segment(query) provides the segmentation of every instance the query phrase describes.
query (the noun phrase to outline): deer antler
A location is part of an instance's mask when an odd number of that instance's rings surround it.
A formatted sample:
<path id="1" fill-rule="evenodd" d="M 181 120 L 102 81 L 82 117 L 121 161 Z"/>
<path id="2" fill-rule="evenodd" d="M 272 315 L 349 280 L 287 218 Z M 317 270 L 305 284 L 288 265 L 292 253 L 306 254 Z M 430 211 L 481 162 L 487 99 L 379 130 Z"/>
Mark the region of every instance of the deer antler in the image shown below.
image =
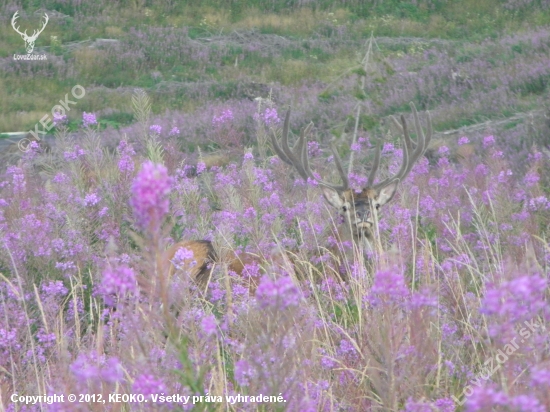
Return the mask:
<path id="1" fill-rule="evenodd" d="M 342 181 L 341 185 L 331 184 L 316 177 L 310 168 L 307 150 L 307 137 L 314 123 L 311 123 L 302 130 L 297 142 L 291 150 L 288 143 L 289 130 L 290 108 L 286 114 L 283 128 L 281 145 L 278 144 L 275 131 L 270 135 L 274 151 L 284 162 L 294 167 L 303 179 L 307 181 L 308 178 L 315 180 L 322 185 L 340 192 L 349 189 L 349 180 L 343 168 L 341 159 L 333 143 L 330 144 L 337 170 Z M 404 180 L 418 160 L 424 153 L 432 137 L 432 126 L 431 117 L 428 111 L 428 120 L 427 135 L 425 135 L 420 123 L 417 111 L 414 104 L 410 103 L 413 114 L 417 136 L 417 142 L 413 142 L 409 136 L 407 122 L 402 114 L 400 123 L 392 116 L 393 121 L 401 132 L 403 143 L 403 160 L 399 171 L 394 175 L 374 185 L 374 181 L 379 167 L 381 155 L 381 144 L 377 146 L 373 165 L 369 174 L 367 188 L 380 189 L 393 182 Z"/>
<path id="2" fill-rule="evenodd" d="M 348 178 L 343 169 L 341 159 L 331 141 L 331 148 L 339 175 L 342 181 L 342 185 L 335 185 L 324 181 L 316 177 L 310 169 L 307 148 L 307 137 L 313 126 L 313 122 L 301 130 L 300 137 L 291 150 L 288 143 L 290 114 L 291 110 L 290 107 L 286 114 L 282 134 L 282 143 L 279 147 L 274 129 L 271 137 L 272 145 L 277 155 L 286 163 L 294 167 L 304 180 L 312 179 L 324 186 L 340 192 L 349 189 L 349 183 Z"/>
<path id="3" fill-rule="evenodd" d="M 379 189 L 396 180 L 401 181 L 405 179 L 412 169 L 413 166 L 424 153 L 430 142 L 433 134 L 431 116 L 428 111 L 428 116 L 427 135 L 425 135 L 421 125 L 415 105 L 411 101 L 410 105 L 413 114 L 417 136 L 417 141 L 415 144 L 409 136 L 407 123 L 403 115 L 400 116 L 401 124 L 392 115 L 391 117 L 394 123 L 401 132 L 401 137 L 403 141 L 403 157 L 402 164 L 399 170 L 395 175 L 384 180 L 374 185 L 374 189 Z M 379 145 L 376 152 L 374 165 L 369 175 L 368 185 L 370 186 L 374 183 L 374 179 L 379 165 L 381 147 Z"/>

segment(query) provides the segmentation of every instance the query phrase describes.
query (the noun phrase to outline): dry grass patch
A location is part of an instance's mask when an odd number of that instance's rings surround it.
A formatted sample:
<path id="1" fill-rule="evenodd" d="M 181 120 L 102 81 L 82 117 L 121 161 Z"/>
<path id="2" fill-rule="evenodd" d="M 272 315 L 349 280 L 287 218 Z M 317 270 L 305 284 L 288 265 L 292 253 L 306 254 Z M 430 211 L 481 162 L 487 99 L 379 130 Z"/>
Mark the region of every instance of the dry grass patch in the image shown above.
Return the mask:
<path id="1" fill-rule="evenodd" d="M 102 50 L 84 48 L 74 52 L 75 62 L 75 68 L 81 77 L 86 78 L 94 78 L 100 76 L 104 71 L 108 58 L 107 52 Z"/>
<path id="2" fill-rule="evenodd" d="M 124 32 L 120 27 L 114 26 L 109 26 L 105 27 L 105 34 L 110 38 L 116 38 L 121 37 L 124 33 Z"/>
<path id="3" fill-rule="evenodd" d="M 0 113 L 0 133 L 24 131 L 28 130 L 30 126 L 38 122 L 46 113 L 42 111 L 28 111 L 30 112 L 20 111 L 22 112 L 10 113 Z M 39 129 L 42 129 L 41 125 Z"/>
<path id="4" fill-rule="evenodd" d="M 266 14 L 256 9 L 250 9 L 246 14 L 239 22 L 235 24 L 235 28 L 242 29 L 253 29 L 257 28 L 272 31 L 276 31 L 303 35 L 310 34 L 324 17 L 321 13 L 318 13 L 306 8 L 295 10 L 292 14 L 286 15 L 271 13 Z"/>
<path id="5" fill-rule="evenodd" d="M 316 65 L 310 64 L 304 61 L 292 59 L 290 60 L 283 61 L 278 64 L 269 67 L 265 70 L 266 78 L 270 80 L 277 81 L 284 85 L 295 85 L 308 78 L 316 78 L 319 71 Z"/>

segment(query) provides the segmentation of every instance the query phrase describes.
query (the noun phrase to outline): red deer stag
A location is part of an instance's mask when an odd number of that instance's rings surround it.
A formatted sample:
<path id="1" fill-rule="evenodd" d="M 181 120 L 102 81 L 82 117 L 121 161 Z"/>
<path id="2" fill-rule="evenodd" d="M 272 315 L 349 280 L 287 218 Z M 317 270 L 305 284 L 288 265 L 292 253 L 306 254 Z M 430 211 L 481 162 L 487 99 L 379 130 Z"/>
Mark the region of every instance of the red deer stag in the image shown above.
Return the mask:
<path id="1" fill-rule="evenodd" d="M 289 128 L 290 108 L 287 112 L 284 123 L 282 134 L 281 144 L 278 143 L 275 134 L 272 134 L 272 143 L 275 151 L 281 160 L 292 166 L 304 180 L 312 179 L 318 182 L 321 187 L 324 197 L 329 204 L 340 212 L 343 217 L 343 224 L 338 228 L 340 241 L 347 241 L 352 240 L 362 247 L 372 250 L 376 233 L 377 211 L 394 197 L 399 183 L 403 181 L 411 171 L 413 166 L 424 153 L 432 137 L 432 126 L 431 117 L 428 111 L 427 134 L 424 134 L 415 106 L 411 104 L 417 136 L 416 144 L 410 137 L 407 122 L 402 114 L 400 123 L 392 116 L 393 121 L 401 132 L 403 158 L 401 166 L 396 174 L 377 183 L 375 181 L 380 162 L 381 152 L 380 144 L 376 149 L 374 161 L 368 177 L 367 185 L 358 193 L 349 188 L 349 179 L 343 168 L 341 159 L 332 143 L 331 147 L 335 164 L 341 180 L 341 184 L 331 184 L 315 176 L 310 168 L 307 150 L 307 137 L 312 127 L 311 123 L 302 130 L 295 146 L 291 149 L 288 142 L 289 136 Z"/>
<path id="2" fill-rule="evenodd" d="M 291 149 L 289 145 L 289 131 L 290 109 L 287 111 L 282 132 L 281 144 L 278 143 L 274 132 L 272 136 L 272 144 L 277 155 L 286 163 L 292 166 L 304 180 L 312 179 L 318 182 L 321 187 L 324 197 L 329 204 L 340 212 L 344 222 L 339 228 L 340 241 L 352 240 L 362 247 L 372 249 L 377 231 L 376 227 L 378 210 L 394 198 L 399 183 L 407 177 L 413 166 L 424 153 L 432 137 L 432 126 L 431 117 L 428 112 L 427 135 L 424 134 L 415 106 L 411 104 L 418 141 L 414 142 L 409 135 L 407 123 L 403 115 L 400 123 L 392 117 L 397 127 L 401 132 L 403 158 L 401 166 L 396 174 L 375 184 L 375 179 L 380 164 L 381 148 L 377 147 L 373 164 L 368 177 L 367 185 L 358 193 L 349 188 L 349 179 L 343 168 L 341 160 L 335 147 L 331 144 L 334 160 L 342 183 L 338 185 L 329 183 L 315 176 L 311 171 L 307 151 L 307 138 L 313 125 L 312 123 L 302 130 L 295 146 Z M 166 251 L 165 260 L 173 263 L 176 252 L 182 248 L 193 252 L 194 265 L 189 261 L 183 262 L 183 269 L 203 287 L 208 283 L 211 271 L 211 263 L 219 261 L 211 242 L 203 240 L 199 241 L 186 240 L 175 244 Z M 245 264 L 257 260 L 256 256 L 246 253 L 238 255 L 230 251 L 224 260 L 228 264 L 229 269 L 241 275 Z M 249 285 L 252 290 L 256 287 L 257 279 L 251 279 Z M 175 265 L 170 263 L 170 276 L 176 272 Z"/>

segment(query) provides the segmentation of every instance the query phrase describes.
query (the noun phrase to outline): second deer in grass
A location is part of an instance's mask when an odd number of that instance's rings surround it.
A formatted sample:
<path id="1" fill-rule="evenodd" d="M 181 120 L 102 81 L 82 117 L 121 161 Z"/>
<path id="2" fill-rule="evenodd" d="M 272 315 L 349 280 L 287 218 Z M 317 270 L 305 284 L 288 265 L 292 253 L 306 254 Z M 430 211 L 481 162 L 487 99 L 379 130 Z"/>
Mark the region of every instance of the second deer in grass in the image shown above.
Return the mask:
<path id="1" fill-rule="evenodd" d="M 392 200 L 400 183 L 407 177 L 415 163 L 424 153 L 432 137 L 432 128 L 431 117 L 428 112 L 427 133 L 424 134 L 415 106 L 411 103 L 417 137 L 415 143 L 410 137 L 406 120 L 402 115 L 399 123 L 393 116 L 392 118 L 401 134 L 403 157 L 401 166 L 396 174 L 375 184 L 376 175 L 380 166 L 381 148 L 377 147 L 373 164 L 371 168 L 366 186 L 358 193 L 349 187 L 349 179 L 343 168 L 341 160 L 335 148 L 331 145 L 335 163 L 342 183 L 338 185 L 329 183 L 315 176 L 310 167 L 307 150 L 307 139 L 312 127 L 312 123 L 303 129 L 292 150 L 289 146 L 289 131 L 290 108 L 287 112 L 283 126 L 281 144 L 273 132 L 272 139 L 273 148 L 278 156 L 286 163 L 292 166 L 304 180 L 312 179 L 318 182 L 321 187 L 325 200 L 341 214 L 343 222 L 338 229 L 339 242 L 352 241 L 361 249 L 373 250 L 377 232 L 378 212 L 380 208 Z M 192 266 L 187 262 L 183 267 L 200 284 L 206 287 L 211 271 L 210 263 L 219 260 L 210 241 L 182 241 L 172 246 L 167 252 L 166 259 L 172 262 L 177 251 L 183 248 L 193 252 L 193 258 L 196 263 Z M 229 269 L 241 275 L 246 264 L 256 260 L 254 255 L 244 253 L 239 256 L 230 251 L 225 259 Z M 249 287 L 255 288 L 257 279 L 251 279 Z M 176 269 L 172 264 L 170 271 L 172 275 Z"/>

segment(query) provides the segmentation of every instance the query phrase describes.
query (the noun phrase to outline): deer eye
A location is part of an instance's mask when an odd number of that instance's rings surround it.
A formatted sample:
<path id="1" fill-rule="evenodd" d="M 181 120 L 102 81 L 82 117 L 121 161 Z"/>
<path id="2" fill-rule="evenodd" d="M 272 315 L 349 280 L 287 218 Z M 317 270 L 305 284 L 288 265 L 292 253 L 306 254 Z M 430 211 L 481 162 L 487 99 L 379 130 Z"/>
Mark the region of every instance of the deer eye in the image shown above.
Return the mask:
<path id="1" fill-rule="evenodd" d="M 343 206 L 343 208 L 342 208 L 345 213 L 347 210 L 347 206 Z"/>
<path id="2" fill-rule="evenodd" d="M 380 204 L 376 204 L 375 207 L 377 211 L 380 207 Z"/>

